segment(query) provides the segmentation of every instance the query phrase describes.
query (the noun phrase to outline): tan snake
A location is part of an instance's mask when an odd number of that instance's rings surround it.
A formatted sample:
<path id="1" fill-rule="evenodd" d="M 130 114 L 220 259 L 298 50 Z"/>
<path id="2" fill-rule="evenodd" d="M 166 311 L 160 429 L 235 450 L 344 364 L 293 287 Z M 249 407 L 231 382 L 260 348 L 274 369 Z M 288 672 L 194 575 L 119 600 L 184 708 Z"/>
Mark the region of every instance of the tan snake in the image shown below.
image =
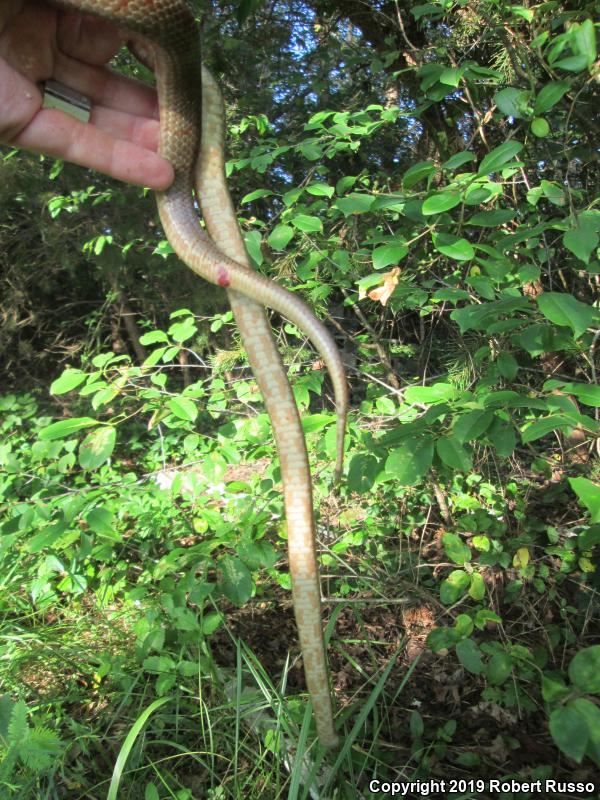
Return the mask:
<path id="1" fill-rule="evenodd" d="M 280 457 L 288 532 L 288 550 L 295 612 L 307 684 L 312 701 L 319 741 L 329 748 L 337 745 L 323 635 L 315 539 L 311 478 L 303 432 L 294 398 L 263 308 L 272 308 L 294 323 L 312 341 L 330 371 L 336 399 L 337 435 L 336 479 L 341 474 L 348 393 L 343 365 L 333 338 L 307 305 L 296 296 L 251 269 L 224 178 L 222 101 L 217 85 L 205 69 L 202 78 L 198 28 L 184 0 L 51 0 L 53 5 L 96 15 L 134 34 L 153 53 L 160 111 L 160 154 L 171 162 L 176 176 L 168 191 L 157 192 L 157 203 L 163 228 L 175 252 L 191 269 L 210 282 L 226 288 L 245 349 L 271 419 Z M 201 229 L 192 199 L 195 186 L 211 241 Z"/>

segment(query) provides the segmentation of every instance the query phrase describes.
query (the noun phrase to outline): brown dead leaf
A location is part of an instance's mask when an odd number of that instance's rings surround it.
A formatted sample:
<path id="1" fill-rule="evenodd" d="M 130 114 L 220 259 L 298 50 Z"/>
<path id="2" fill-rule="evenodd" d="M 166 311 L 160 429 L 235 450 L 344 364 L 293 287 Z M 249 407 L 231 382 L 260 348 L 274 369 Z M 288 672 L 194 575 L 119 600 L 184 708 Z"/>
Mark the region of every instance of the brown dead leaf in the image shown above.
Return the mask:
<path id="1" fill-rule="evenodd" d="M 383 275 L 383 285 L 380 286 L 368 292 L 368 297 L 372 300 L 380 302 L 382 306 L 385 306 L 393 293 L 398 283 L 398 277 L 400 273 L 400 268 L 396 267 Z"/>

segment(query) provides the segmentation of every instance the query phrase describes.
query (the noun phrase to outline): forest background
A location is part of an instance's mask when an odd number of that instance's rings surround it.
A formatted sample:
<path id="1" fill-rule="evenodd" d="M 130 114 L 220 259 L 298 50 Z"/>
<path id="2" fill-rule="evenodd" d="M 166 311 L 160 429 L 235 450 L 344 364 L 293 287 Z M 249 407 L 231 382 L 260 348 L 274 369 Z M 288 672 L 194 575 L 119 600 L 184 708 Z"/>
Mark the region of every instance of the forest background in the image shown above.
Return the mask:
<path id="1" fill-rule="evenodd" d="M 344 745 L 337 754 L 325 754 L 314 742 L 290 604 L 279 471 L 271 431 L 222 291 L 204 284 L 176 260 L 158 224 L 152 195 L 76 167 L 4 148 L 0 165 L 0 349 L 3 379 L 0 409 L 0 784 L 4 796 L 27 798 L 175 798 L 368 797 L 370 780 L 457 779 L 461 798 L 489 796 L 471 781 L 514 776 L 523 780 L 566 779 L 587 785 L 555 796 L 596 796 L 588 785 L 600 768 L 600 509 L 598 341 L 600 337 L 597 2 L 507 4 L 498 0 L 413 4 L 397 0 L 207 0 L 194 6 L 202 20 L 204 58 L 224 86 L 228 121 L 228 180 L 255 268 L 306 298 L 336 336 L 347 366 L 353 395 L 345 479 L 337 496 L 330 489 L 335 436 L 329 380 L 297 328 L 271 316 L 301 411 L 313 466 L 332 679 Z M 124 51 L 117 68 L 151 79 Z"/>

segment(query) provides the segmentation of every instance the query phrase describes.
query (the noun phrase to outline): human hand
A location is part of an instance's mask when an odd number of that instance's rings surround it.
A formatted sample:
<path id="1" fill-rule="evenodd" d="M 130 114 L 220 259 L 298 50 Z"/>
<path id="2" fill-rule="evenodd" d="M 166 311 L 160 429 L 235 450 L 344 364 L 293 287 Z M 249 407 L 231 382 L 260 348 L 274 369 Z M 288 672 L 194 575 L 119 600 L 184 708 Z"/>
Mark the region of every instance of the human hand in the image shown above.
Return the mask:
<path id="1" fill-rule="evenodd" d="M 39 0 L 3 0 L 0 4 L 0 141 L 37 153 L 42 153 L 98 170 L 123 181 L 156 189 L 167 189 L 174 178 L 171 164 L 156 153 L 158 141 L 158 106 L 156 94 L 152 88 L 110 70 L 106 64 L 125 42 L 125 36 L 117 28 L 100 20 L 73 12 L 58 10 Z M 86 123 L 56 109 L 42 108 L 43 96 L 39 83 L 52 78 L 89 97 L 92 103 L 91 119 Z"/>

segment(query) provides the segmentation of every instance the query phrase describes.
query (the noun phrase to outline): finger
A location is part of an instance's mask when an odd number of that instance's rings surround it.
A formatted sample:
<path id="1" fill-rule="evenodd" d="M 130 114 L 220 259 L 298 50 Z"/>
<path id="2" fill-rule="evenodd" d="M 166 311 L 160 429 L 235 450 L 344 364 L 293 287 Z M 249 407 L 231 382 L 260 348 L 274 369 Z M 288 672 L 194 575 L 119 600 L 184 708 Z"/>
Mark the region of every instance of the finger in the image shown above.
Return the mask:
<path id="1" fill-rule="evenodd" d="M 121 111 L 94 105 L 91 114 L 90 123 L 113 138 L 128 141 L 148 150 L 156 151 L 158 147 L 160 126 L 158 120 L 140 117 Z"/>
<path id="2" fill-rule="evenodd" d="M 55 109 L 41 109 L 27 126 L 14 140 L 14 144 L 25 149 L 63 159 L 104 173 L 119 180 L 158 190 L 169 188 L 174 176 L 171 164 L 155 153 L 135 143 L 118 139 L 88 123 L 84 123 Z"/>
<path id="3" fill-rule="evenodd" d="M 122 75 L 108 68 L 80 62 L 64 54 L 58 53 L 55 60 L 53 78 L 88 96 L 93 103 L 143 117 L 158 119 L 158 101 L 155 89 L 141 82 Z"/>
<path id="4" fill-rule="evenodd" d="M 0 141 L 10 142 L 30 121 L 41 107 L 42 101 L 42 96 L 38 87 L 32 83 L 23 75 L 15 70 L 4 60 L 0 58 Z"/>
<path id="5" fill-rule="evenodd" d="M 26 3 L 20 8 L 13 3 L 12 9 L 3 2 L 0 5 L 4 7 L 9 7 L 11 16 L 5 19 L 0 38 L 0 54 L 8 64 L 34 83 L 44 77 L 50 77 L 52 69 L 53 52 L 55 48 L 52 43 L 55 35 L 56 21 L 56 12 L 46 4 L 32 1 Z"/>
<path id="6" fill-rule="evenodd" d="M 58 14 L 57 37 L 57 43 L 60 51 L 72 58 L 92 64 L 103 65 L 112 58 L 126 41 L 126 35 L 114 25 L 96 17 L 73 11 L 63 11 Z"/>

